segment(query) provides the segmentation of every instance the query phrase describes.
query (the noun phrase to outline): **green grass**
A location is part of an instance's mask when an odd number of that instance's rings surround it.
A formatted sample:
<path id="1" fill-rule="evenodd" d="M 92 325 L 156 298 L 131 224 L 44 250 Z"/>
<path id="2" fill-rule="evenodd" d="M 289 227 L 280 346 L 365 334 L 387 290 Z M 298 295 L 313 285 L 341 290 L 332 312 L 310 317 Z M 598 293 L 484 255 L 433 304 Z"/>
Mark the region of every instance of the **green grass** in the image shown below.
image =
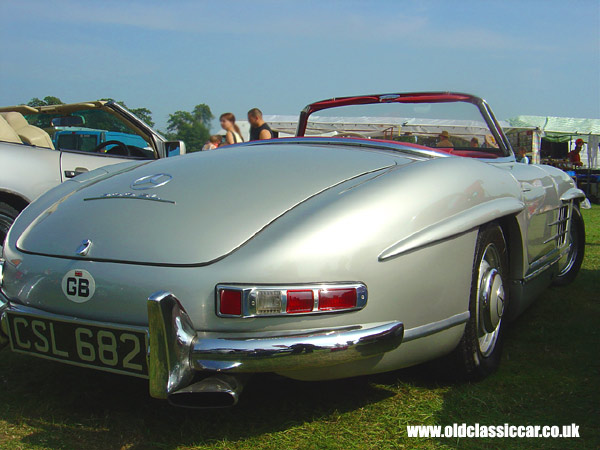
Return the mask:
<path id="1" fill-rule="evenodd" d="M 476 384 L 461 384 L 445 382 L 427 366 L 374 376 L 333 382 L 305 383 L 269 376 L 257 376 L 249 382 L 238 406 L 230 410 L 207 411 L 176 409 L 163 402 L 149 398 L 146 381 L 67 366 L 2 351 L 0 361 L 0 449 L 180 449 L 203 448 L 226 449 L 385 449 L 389 448 L 424 449 L 441 448 L 494 449 L 498 448 L 551 449 L 595 449 L 600 447 L 600 304 L 600 206 L 584 212 L 587 230 L 586 258 L 581 272 L 574 284 L 565 288 L 550 288 L 508 330 L 502 365 L 497 373 Z M 447 425 L 455 422 L 471 424 L 560 425 L 574 423 L 580 425 L 581 439 L 433 439 L 407 438 L 405 425 L 410 424 L 430 424 Z"/>

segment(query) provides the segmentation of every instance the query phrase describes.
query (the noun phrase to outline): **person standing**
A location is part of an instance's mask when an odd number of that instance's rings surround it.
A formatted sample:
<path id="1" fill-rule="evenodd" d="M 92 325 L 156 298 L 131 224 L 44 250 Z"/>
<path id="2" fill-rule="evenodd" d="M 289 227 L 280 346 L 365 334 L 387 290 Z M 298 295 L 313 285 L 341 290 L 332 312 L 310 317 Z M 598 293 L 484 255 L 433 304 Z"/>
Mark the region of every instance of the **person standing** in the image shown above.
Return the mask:
<path id="1" fill-rule="evenodd" d="M 220 122 L 221 126 L 226 132 L 225 141 L 225 145 L 229 145 L 244 142 L 239 128 L 234 121 L 236 120 L 234 114 L 230 113 L 225 113 L 220 116 Z"/>
<path id="2" fill-rule="evenodd" d="M 583 148 L 584 141 L 580 138 L 579 137 L 576 141 L 576 145 L 574 149 L 570 152 L 568 154 L 568 158 L 572 165 L 575 166 L 579 167 L 583 165 L 582 161 L 581 163 L 580 153 Z"/>
<path id="3" fill-rule="evenodd" d="M 254 109 L 249 110 L 247 114 L 250 127 L 250 141 L 270 139 L 276 138 L 269 125 L 263 120 L 263 116 L 261 110 L 257 108 L 252 108 Z"/>

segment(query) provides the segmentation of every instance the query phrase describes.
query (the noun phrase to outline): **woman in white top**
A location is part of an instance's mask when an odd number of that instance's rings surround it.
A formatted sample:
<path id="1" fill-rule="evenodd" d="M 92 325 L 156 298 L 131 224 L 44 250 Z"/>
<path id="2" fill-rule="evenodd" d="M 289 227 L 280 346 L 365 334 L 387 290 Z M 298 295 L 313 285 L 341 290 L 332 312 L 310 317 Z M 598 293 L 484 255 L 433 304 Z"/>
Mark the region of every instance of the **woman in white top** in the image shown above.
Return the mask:
<path id="1" fill-rule="evenodd" d="M 225 141 L 226 141 L 225 145 L 227 145 L 244 142 L 239 128 L 235 123 L 235 116 L 231 113 L 225 113 L 220 116 L 220 122 L 221 126 L 226 132 Z"/>

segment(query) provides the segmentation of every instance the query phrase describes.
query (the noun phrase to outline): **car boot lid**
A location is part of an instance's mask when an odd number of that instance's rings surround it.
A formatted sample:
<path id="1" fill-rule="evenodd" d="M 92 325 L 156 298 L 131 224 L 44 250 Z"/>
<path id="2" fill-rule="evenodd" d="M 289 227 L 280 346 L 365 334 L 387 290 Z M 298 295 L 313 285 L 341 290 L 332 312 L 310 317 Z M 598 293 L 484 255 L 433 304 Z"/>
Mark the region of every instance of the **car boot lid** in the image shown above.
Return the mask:
<path id="1" fill-rule="evenodd" d="M 194 265 L 207 264 L 222 258 L 250 239 L 271 222 L 298 204 L 335 185 L 363 174 L 392 166 L 411 163 L 410 158 L 382 153 L 329 147 L 272 145 L 265 148 L 234 147 L 177 158 L 165 159 L 114 174 L 61 197 L 30 223 L 18 239 L 16 248 L 25 252 L 58 257 L 163 265 Z"/>

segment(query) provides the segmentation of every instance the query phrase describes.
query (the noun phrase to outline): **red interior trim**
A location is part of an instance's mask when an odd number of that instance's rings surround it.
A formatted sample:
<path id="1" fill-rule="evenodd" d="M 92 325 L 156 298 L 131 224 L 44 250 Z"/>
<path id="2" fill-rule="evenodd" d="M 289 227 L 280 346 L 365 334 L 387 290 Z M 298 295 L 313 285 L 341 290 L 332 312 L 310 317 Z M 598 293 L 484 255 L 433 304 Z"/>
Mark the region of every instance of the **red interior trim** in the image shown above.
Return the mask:
<path id="1" fill-rule="evenodd" d="M 344 106 L 383 103 L 415 103 L 438 102 L 451 102 L 460 101 L 476 103 L 477 99 L 471 95 L 447 92 L 445 93 L 427 93 L 405 94 L 393 94 L 373 95 L 333 98 L 313 103 L 308 106 L 308 114 L 318 111 L 330 108 Z"/>

